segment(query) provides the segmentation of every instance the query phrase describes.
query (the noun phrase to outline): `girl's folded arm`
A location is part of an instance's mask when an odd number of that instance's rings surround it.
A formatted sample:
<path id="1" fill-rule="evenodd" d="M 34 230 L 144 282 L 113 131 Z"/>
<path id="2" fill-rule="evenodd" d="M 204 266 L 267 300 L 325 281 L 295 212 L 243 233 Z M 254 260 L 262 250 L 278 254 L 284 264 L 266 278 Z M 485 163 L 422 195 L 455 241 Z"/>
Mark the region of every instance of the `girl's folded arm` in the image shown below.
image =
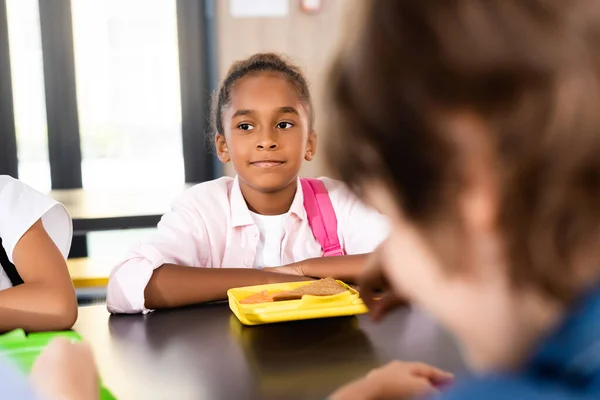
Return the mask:
<path id="1" fill-rule="evenodd" d="M 125 261 L 115 267 L 110 277 L 107 292 L 107 308 L 112 313 L 132 313 L 147 312 L 153 309 L 176 307 L 226 299 L 226 293 L 229 288 L 268 283 L 303 280 L 307 278 L 244 268 L 204 268 L 207 264 L 220 262 L 211 252 L 206 225 L 191 197 L 185 194 L 174 203 L 173 210 L 164 215 L 159 224 L 156 234 L 145 243 L 138 246 Z M 220 218 L 217 210 L 211 217 Z"/>
<path id="2" fill-rule="evenodd" d="M 29 331 L 54 330 L 63 330 L 71 328 L 77 317 L 77 300 L 65 260 L 57 247 L 44 228 L 42 222 L 38 219 L 21 238 L 16 245 L 12 254 L 15 266 L 24 283 L 15 287 L 0 291 L 0 331 L 6 331 L 18 328 L 22 328 Z"/>
<path id="3" fill-rule="evenodd" d="M 165 264 L 154 271 L 145 289 L 145 306 L 150 309 L 168 308 L 221 300 L 227 299 L 227 290 L 231 288 L 274 283 L 307 280 L 311 278 L 284 274 L 256 269 L 240 268 L 196 268 L 170 264 Z"/>

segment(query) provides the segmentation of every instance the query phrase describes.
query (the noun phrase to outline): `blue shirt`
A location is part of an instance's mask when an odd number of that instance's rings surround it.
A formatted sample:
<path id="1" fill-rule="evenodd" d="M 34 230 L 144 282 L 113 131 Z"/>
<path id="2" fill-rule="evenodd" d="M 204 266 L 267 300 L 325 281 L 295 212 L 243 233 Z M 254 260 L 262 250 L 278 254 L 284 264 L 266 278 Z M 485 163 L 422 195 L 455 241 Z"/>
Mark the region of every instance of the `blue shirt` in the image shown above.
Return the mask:
<path id="1" fill-rule="evenodd" d="M 0 399 L 23 400 L 35 400 L 39 399 L 34 393 L 28 382 L 24 376 L 11 366 L 7 364 L 4 360 L 0 360 Z"/>
<path id="2" fill-rule="evenodd" d="M 600 399 L 600 287 L 592 291 L 573 307 L 559 327 L 544 340 L 534 352 L 532 357 L 525 363 L 521 369 L 510 374 L 502 374 L 468 379 L 458 383 L 451 389 L 437 397 L 438 400 L 498 400 L 502 399 L 527 400 L 583 400 Z"/>

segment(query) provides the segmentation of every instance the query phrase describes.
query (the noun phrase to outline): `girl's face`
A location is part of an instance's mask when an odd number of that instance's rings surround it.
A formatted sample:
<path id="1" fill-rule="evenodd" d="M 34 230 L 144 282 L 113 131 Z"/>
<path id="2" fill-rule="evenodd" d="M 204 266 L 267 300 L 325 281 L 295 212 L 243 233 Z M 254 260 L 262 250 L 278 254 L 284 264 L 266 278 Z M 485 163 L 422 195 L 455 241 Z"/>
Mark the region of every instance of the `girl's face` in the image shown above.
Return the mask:
<path id="1" fill-rule="evenodd" d="M 303 161 L 312 159 L 316 149 L 316 135 L 310 131 L 309 112 L 299 97 L 293 84 L 278 73 L 255 73 L 246 76 L 237 81 L 232 89 L 230 105 L 223 110 L 223 122 L 224 132 L 216 136 L 216 145 L 219 158 L 223 163 L 231 160 L 242 185 L 264 193 L 277 192 L 296 182 Z"/>

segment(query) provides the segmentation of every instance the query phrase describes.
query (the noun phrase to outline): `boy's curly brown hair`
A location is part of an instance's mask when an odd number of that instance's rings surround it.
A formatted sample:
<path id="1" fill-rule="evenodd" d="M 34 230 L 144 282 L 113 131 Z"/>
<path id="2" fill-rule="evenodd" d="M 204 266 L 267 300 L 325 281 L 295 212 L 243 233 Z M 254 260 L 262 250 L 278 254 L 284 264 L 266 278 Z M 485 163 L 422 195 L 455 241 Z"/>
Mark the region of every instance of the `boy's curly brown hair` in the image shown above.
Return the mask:
<path id="1" fill-rule="evenodd" d="M 500 199 L 498 225 L 505 242 L 512 281 L 517 285 L 527 285 L 563 302 L 571 301 L 581 292 L 580 266 L 584 263 L 597 277 L 600 267 L 600 2 L 593 0 L 370 0 L 363 22 L 351 44 L 340 53 L 330 74 L 327 149 L 330 164 L 343 180 L 358 191 L 365 180 L 383 177 L 392 189 L 407 216 L 416 224 L 426 224 L 444 212 L 454 209 L 458 187 L 452 186 L 460 175 L 455 151 L 432 120 L 435 113 L 468 110 L 477 114 L 489 126 L 491 143 L 500 166 Z"/>

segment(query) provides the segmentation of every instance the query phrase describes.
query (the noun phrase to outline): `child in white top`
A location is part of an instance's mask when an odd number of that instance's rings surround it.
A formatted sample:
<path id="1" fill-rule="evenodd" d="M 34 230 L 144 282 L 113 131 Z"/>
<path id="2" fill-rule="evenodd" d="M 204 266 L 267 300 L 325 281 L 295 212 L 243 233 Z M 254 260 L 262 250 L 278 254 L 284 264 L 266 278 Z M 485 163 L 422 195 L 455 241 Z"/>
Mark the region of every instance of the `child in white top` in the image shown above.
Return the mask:
<path id="1" fill-rule="evenodd" d="M 20 328 L 30 331 L 57 330 L 68 329 L 74 324 L 77 316 L 77 302 L 71 279 L 65 261 L 71 245 L 72 227 L 70 216 L 62 205 L 17 180 L 1 174 L 0 179 L 0 332 Z"/>

